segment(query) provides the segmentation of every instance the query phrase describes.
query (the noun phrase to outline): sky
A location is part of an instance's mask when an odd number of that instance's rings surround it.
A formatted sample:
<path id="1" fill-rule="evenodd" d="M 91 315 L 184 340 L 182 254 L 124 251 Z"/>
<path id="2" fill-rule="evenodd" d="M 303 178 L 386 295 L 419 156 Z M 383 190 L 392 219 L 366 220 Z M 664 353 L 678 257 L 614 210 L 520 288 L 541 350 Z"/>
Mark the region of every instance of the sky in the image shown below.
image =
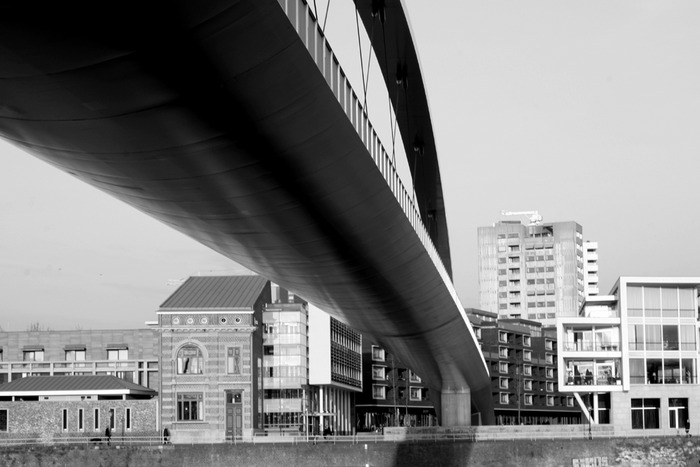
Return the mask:
<path id="1" fill-rule="evenodd" d="M 657 0 L 585 1 L 405 0 L 426 84 L 441 168 L 451 244 L 455 287 L 465 307 L 478 307 L 476 229 L 504 219 L 527 221 L 524 217 L 502 218 L 501 210 L 521 211 L 538 210 L 546 222 L 575 221 L 583 226 L 584 239 L 599 242 L 600 293 L 607 293 L 620 275 L 700 276 L 700 216 L 697 209 L 700 156 L 700 1 Z M 70 176 L 0 140 L 0 328 L 19 331 L 36 322 L 53 329 L 137 328 L 155 317 L 154 313 L 181 280 L 191 275 L 249 273 L 243 267 Z M 331 2 L 326 32 L 356 90 L 363 86 L 351 64 L 357 45 L 346 33 L 355 31 L 354 19 L 340 27 L 344 0 Z M 388 120 L 373 113 L 373 104 L 369 118 Z"/>

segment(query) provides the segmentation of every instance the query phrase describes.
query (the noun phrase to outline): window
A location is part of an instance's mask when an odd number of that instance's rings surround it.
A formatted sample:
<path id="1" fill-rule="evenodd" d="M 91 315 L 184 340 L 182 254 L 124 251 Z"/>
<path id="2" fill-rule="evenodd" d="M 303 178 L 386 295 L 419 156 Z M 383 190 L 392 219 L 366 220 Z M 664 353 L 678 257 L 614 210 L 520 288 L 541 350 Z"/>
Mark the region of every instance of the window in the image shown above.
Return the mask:
<path id="1" fill-rule="evenodd" d="M 508 389 L 508 378 L 504 378 L 502 377 L 500 378 L 499 379 L 499 388 L 502 389 Z"/>
<path id="2" fill-rule="evenodd" d="M 412 371 L 409 370 L 409 378 L 410 382 L 414 382 L 418 383 L 422 382 L 421 378 L 416 374 Z"/>
<path id="3" fill-rule="evenodd" d="M 507 362 L 499 362 L 499 372 L 502 373 L 508 373 L 508 366 Z"/>
<path id="4" fill-rule="evenodd" d="M 524 390 L 531 391 L 532 391 L 532 380 L 525 380 L 524 383 Z"/>
<path id="5" fill-rule="evenodd" d="M 644 384 L 647 380 L 645 373 L 645 364 L 644 359 L 638 358 L 630 358 L 629 362 L 630 384 Z M 632 342 L 629 343 L 632 344 Z"/>
<path id="6" fill-rule="evenodd" d="M 523 336 L 523 346 L 530 347 L 531 345 L 531 336 Z"/>
<path id="7" fill-rule="evenodd" d="M 573 407 L 574 405 L 574 398 L 570 396 L 567 396 L 566 399 L 566 406 L 569 407 Z"/>
<path id="8" fill-rule="evenodd" d="M 202 393 L 181 393 L 177 395 L 177 421 L 196 421 L 203 420 L 203 397 Z"/>
<path id="9" fill-rule="evenodd" d="M 675 429 L 684 428 L 686 420 L 688 420 L 688 413 L 687 409 L 688 405 L 688 398 L 668 398 L 669 414 L 669 428 Z"/>
<path id="10" fill-rule="evenodd" d="M 531 361 L 532 357 L 532 352 L 528 350 L 524 350 L 526 351 L 523 351 L 523 360 L 526 361 Z"/>
<path id="11" fill-rule="evenodd" d="M 629 350 L 644 350 L 644 326 L 641 324 L 630 324 L 628 327 L 628 334 Z"/>
<path id="12" fill-rule="evenodd" d="M 524 397 L 524 401 L 525 405 L 532 405 L 533 403 L 533 396 L 530 394 L 525 394 Z"/>
<path id="13" fill-rule="evenodd" d="M 120 349 L 115 348 L 109 349 L 108 347 L 107 352 L 107 360 L 117 361 L 128 360 L 128 348 L 118 348 Z"/>
<path id="14" fill-rule="evenodd" d="M 508 358 L 508 348 L 504 347 L 499 347 L 499 357 L 504 358 Z"/>
<path id="15" fill-rule="evenodd" d="M 23 351 L 23 361 L 44 361 L 44 351 L 42 350 L 27 350 Z"/>
<path id="16" fill-rule="evenodd" d="M 410 400 L 415 401 L 420 401 L 421 399 L 421 388 L 414 387 L 410 387 Z"/>
<path id="17" fill-rule="evenodd" d="M 530 365 L 523 365 L 523 374 L 529 376 L 533 375 L 532 374 L 532 369 Z"/>
<path id="18" fill-rule="evenodd" d="M 66 409 L 62 409 L 61 420 L 62 418 L 62 431 L 67 431 L 68 429 L 68 410 Z"/>
<path id="19" fill-rule="evenodd" d="M 68 361 L 85 361 L 86 357 L 86 352 L 83 348 L 83 350 L 65 350 L 65 360 Z"/>
<path id="20" fill-rule="evenodd" d="M 124 420 L 125 428 L 128 432 L 129 431 L 133 428 L 132 427 L 131 408 L 125 408 L 125 418 Z"/>
<path id="21" fill-rule="evenodd" d="M 93 423 L 93 427 L 94 431 L 100 431 L 100 412 L 98 408 L 95 408 L 94 411 Z"/>
<path id="22" fill-rule="evenodd" d="M 232 374 L 241 375 L 241 347 L 231 347 L 227 349 L 227 373 Z"/>
<path id="23" fill-rule="evenodd" d="M 372 397 L 375 399 L 385 399 L 386 397 L 386 387 L 381 385 L 373 385 L 372 388 Z"/>
<path id="24" fill-rule="evenodd" d="M 551 354 L 546 354 L 545 357 L 546 364 L 552 365 L 553 363 L 553 355 Z"/>
<path id="25" fill-rule="evenodd" d="M 546 396 L 546 405 L 549 406 L 554 406 L 554 397 L 552 396 Z"/>
<path id="26" fill-rule="evenodd" d="M 550 351 L 553 350 L 553 343 L 551 340 L 547 339 L 545 341 L 545 349 Z"/>
<path id="27" fill-rule="evenodd" d="M 0 432 L 7 432 L 8 430 L 8 410 L 6 409 L 0 409 Z"/>
<path id="28" fill-rule="evenodd" d="M 632 429 L 659 429 L 659 419 L 660 399 L 631 399 L 631 409 Z"/>
<path id="29" fill-rule="evenodd" d="M 546 368 L 546 378 L 554 378 L 554 370 L 551 368 Z"/>
<path id="30" fill-rule="evenodd" d="M 549 382 L 546 382 L 546 391 L 549 392 L 553 392 L 554 390 L 554 384 L 555 383 L 547 381 Z"/>
<path id="31" fill-rule="evenodd" d="M 111 431 L 115 430 L 116 424 L 115 409 L 110 407 L 109 412 L 109 427 Z"/>
<path id="32" fill-rule="evenodd" d="M 385 361 L 385 353 L 383 348 L 376 346 L 372 346 L 372 360 L 377 361 Z"/>
<path id="33" fill-rule="evenodd" d="M 508 342 L 508 337 L 507 332 L 501 331 L 499 331 L 499 342 L 506 343 Z"/>
<path id="34" fill-rule="evenodd" d="M 474 330 L 475 336 L 477 339 L 481 339 L 482 337 L 481 332 L 481 328 L 476 328 L 475 326 Z M 0 351 L 0 361 L 2 361 L 2 355 Z"/>
<path id="35" fill-rule="evenodd" d="M 663 339 L 663 348 L 665 351 L 670 350 L 678 350 L 679 348 L 678 325 L 662 325 Z"/>
<path id="36" fill-rule="evenodd" d="M 499 393 L 499 399 L 501 404 L 509 404 L 509 394 L 507 393 Z"/>
<path id="37" fill-rule="evenodd" d="M 376 365 L 372 365 L 372 376 L 373 380 L 386 380 L 386 368 L 383 366 Z"/>
<path id="38" fill-rule="evenodd" d="M 78 429 L 79 431 L 83 431 L 84 429 L 84 411 L 83 409 L 79 409 L 78 412 Z"/>
<path id="39" fill-rule="evenodd" d="M 201 351 L 198 346 L 190 345 L 186 345 L 179 349 L 177 356 L 177 370 L 178 374 L 203 374 L 203 359 Z"/>

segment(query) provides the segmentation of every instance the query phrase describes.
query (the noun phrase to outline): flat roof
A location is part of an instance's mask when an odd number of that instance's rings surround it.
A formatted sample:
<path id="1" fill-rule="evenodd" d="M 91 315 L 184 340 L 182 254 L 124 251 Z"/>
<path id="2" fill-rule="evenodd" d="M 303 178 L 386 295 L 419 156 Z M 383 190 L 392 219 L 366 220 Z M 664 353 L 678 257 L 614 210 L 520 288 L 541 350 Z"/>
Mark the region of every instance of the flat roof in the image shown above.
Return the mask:
<path id="1" fill-rule="evenodd" d="M 37 376 L 21 378 L 4 384 L 0 384 L 0 396 L 33 396 L 56 395 L 126 395 L 131 394 L 156 396 L 157 391 L 110 375 L 62 375 L 60 376 Z"/>

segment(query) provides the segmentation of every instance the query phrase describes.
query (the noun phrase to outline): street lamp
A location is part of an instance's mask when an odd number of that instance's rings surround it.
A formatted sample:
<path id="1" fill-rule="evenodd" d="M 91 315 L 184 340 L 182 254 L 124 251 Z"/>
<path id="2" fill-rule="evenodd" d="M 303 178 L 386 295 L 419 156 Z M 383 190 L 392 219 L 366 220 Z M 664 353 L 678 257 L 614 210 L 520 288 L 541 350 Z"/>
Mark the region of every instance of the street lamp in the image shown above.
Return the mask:
<path id="1" fill-rule="evenodd" d="M 589 404 L 587 408 L 588 409 L 589 417 L 589 440 L 593 439 L 592 438 L 592 430 L 591 432 L 592 418 L 593 409 Z"/>

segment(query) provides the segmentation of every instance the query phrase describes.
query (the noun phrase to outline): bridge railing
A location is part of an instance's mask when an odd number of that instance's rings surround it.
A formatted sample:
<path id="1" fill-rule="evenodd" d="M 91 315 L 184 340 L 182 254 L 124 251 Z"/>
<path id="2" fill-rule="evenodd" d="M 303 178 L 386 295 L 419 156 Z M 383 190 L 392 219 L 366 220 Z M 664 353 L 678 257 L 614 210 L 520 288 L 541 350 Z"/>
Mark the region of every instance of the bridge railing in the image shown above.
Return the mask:
<path id="1" fill-rule="evenodd" d="M 360 100 L 350 84 L 319 24 L 306 0 L 277 0 L 306 46 L 309 53 L 323 75 L 334 94 L 393 193 L 439 272 L 460 310 L 463 314 L 462 307 L 448 273 L 422 221 L 412 190 L 407 189 L 401 179 L 391 156 L 385 149 Z"/>

